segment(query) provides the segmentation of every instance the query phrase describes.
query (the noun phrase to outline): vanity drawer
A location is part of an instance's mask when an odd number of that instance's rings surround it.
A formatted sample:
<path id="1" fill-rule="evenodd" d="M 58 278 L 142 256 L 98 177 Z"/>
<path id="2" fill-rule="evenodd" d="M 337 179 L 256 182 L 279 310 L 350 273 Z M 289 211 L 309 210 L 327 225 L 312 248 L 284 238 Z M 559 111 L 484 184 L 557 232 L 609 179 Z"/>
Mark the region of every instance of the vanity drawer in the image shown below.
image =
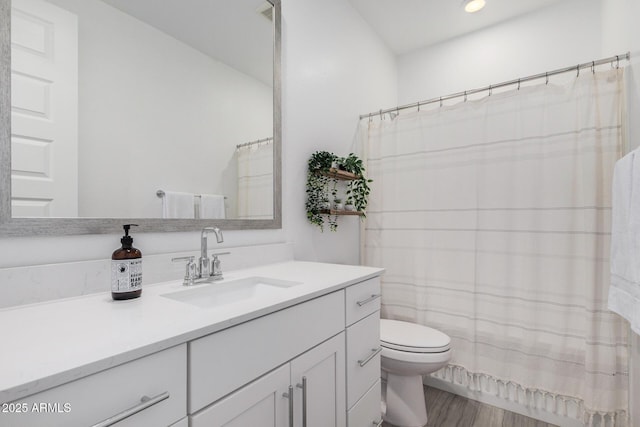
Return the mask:
<path id="1" fill-rule="evenodd" d="M 380 278 L 376 277 L 346 288 L 346 324 L 350 325 L 380 309 L 381 298 L 380 285 Z"/>
<path id="2" fill-rule="evenodd" d="M 0 413 L 0 426 L 56 427 L 92 426 L 133 408 L 140 411 L 114 425 L 121 427 L 154 427 L 162 425 L 171 425 L 186 417 L 186 343 L 86 377 L 22 399 L 12 403 L 27 409 L 26 413 Z M 153 399 L 145 403 L 141 402 L 143 396 Z"/>
<path id="3" fill-rule="evenodd" d="M 367 392 L 348 412 L 348 427 L 370 427 L 380 425 L 382 420 L 381 411 L 381 383 L 379 379 Z"/>
<path id="4" fill-rule="evenodd" d="M 278 366 L 285 363 L 314 346 L 344 330 L 344 291 L 338 291 L 251 321 L 233 327 L 190 342 L 189 347 L 189 394 L 188 411 L 192 414 Z"/>
<path id="5" fill-rule="evenodd" d="M 379 311 L 376 312 L 347 328 L 347 376 L 348 392 L 347 407 L 351 408 L 360 398 L 380 377 L 380 326 Z"/>

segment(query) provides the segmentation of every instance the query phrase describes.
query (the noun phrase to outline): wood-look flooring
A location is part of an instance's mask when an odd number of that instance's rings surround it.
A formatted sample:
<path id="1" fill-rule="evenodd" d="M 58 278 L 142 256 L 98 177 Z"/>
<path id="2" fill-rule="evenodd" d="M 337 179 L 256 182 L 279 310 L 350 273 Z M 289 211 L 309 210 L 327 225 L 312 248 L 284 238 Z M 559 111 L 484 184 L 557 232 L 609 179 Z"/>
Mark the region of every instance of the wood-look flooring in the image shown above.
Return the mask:
<path id="1" fill-rule="evenodd" d="M 427 427 L 558 427 L 553 425 L 518 414 L 472 400 L 441 390 L 425 386 L 425 398 L 427 403 L 428 421 Z M 390 424 L 383 422 L 382 427 L 395 427 Z"/>

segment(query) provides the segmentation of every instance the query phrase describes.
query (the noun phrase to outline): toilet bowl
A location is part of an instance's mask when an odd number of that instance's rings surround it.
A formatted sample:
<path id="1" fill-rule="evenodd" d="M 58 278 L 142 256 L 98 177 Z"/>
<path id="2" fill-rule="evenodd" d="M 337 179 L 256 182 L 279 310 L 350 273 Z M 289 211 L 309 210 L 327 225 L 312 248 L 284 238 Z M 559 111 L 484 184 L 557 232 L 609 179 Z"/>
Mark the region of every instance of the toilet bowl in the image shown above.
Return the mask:
<path id="1" fill-rule="evenodd" d="M 427 423 L 427 414 L 424 396 L 422 376 L 436 371 L 445 366 L 451 358 L 450 337 L 438 330 L 421 325 L 402 321 L 381 319 L 381 365 L 383 377 L 386 377 L 386 393 L 383 393 L 385 412 L 382 418 L 387 422 L 399 427 L 424 427 Z"/>

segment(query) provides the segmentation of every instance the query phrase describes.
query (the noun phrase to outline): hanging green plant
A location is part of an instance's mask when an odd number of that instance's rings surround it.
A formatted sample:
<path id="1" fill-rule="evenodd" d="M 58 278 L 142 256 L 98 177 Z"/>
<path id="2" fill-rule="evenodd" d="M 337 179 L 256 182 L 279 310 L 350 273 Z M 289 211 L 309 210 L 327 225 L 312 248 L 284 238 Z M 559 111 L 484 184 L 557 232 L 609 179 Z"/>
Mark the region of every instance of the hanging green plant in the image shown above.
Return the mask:
<path id="1" fill-rule="evenodd" d="M 329 185 L 330 179 L 327 173 L 331 167 L 332 163 L 336 160 L 336 156 L 332 153 L 324 151 L 316 151 L 311 157 L 308 162 L 307 181 L 306 193 L 307 197 L 305 206 L 309 222 L 320 227 L 322 231 L 324 227 L 324 222 L 323 211 L 330 208 L 330 203 L 327 190 Z"/>
<path id="2" fill-rule="evenodd" d="M 373 180 L 368 180 L 364 175 L 365 168 L 362 161 L 351 152 L 346 158 L 341 158 L 332 153 L 325 151 L 318 151 L 313 153 L 308 162 L 307 181 L 306 193 L 307 197 L 305 206 L 309 222 L 317 226 L 324 232 L 325 217 L 331 231 L 336 231 L 338 214 L 353 214 L 355 209 L 363 217 L 368 201 L 368 196 L 370 192 L 369 184 Z M 338 180 L 348 180 L 345 205 L 353 206 L 354 210 L 342 211 L 335 210 L 335 202 L 340 199 L 338 195 Z M 336 164 L 340 170 L 351 173 L 346 175 L 336 172 Z"/>
<path id="3" fill-rule="evenodd" d="M 369 184 L 374 180 L 367 179 L 364 173 L 365 171 L 362 160 L 358 158 L 355 154 L 351 153 L 347 156 L 338 160 L 340 166 L 347 172 L 352 173 L 358 177 L 357 179 L 351 180 L 348 184 L 346 204 L 350 204 L 354 206 L 356 211 L 363 213 L 363 217 L 366 216 L 365 211 L 368 204 L 368 197 L 370 193 L 370 189 Z"/>

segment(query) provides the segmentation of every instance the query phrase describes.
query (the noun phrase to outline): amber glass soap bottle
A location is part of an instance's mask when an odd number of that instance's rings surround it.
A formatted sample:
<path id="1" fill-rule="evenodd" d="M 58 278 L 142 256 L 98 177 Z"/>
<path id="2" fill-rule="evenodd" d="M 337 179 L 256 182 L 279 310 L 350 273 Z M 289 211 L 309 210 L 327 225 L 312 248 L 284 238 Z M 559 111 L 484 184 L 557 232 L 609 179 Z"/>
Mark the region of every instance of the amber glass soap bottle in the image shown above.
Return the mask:
<path id="1" fill-rule="evenodd" d="M 126 224 L 123 226 L 125 233 L 121 240 L 122 247 L 112 253 L 111 278 L 111 284 L 112 298 L 115 300 L 125 300 L 140 297 L 142 290 L 142 255 L 140 251 L 132 246 L 133 242 L 133 238 L 129 234 L 129 230 L 131 226 L 138 226 L 135 224 Z"/>

